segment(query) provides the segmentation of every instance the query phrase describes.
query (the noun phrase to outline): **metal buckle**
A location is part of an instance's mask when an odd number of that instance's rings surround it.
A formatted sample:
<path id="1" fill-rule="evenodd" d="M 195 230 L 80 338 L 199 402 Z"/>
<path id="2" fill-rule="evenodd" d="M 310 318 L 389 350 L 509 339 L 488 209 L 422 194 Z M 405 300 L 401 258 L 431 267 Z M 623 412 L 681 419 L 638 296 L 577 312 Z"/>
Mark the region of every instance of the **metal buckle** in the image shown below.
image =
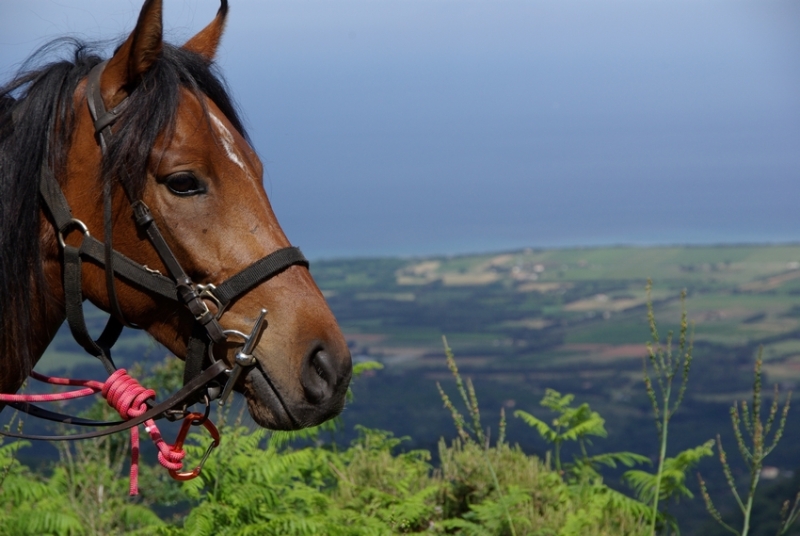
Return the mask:
<path id="1" fill-rule="evenodd" d="M 191 471 L 180 472 L 176 470 L 169 469 L 169 473 L 172 478 L 179 481 L 184 481 L 192 479 L 200 475 L 201 471 L 211 452 L 215 448 L 220 445 L 220 435 L 218 430 L 214 424 L 204 414 L 198 413 L 190 413 L 185 418 L 174 444 L 172 446 L 172 451 L 177 452 L 181 450 L 190 427 L 194 425 L 203 425 L 209 432 L 212 438 L 212 442 L 207 449 L 201 460 L 199 465 Z"/>
<path id="2" fill-rule="evenodd" d="M 219 406 L 223 406 L 233 387 L 245 367 L 255 366 L 257 360 L 252 354 L 256 341 L 265 321 L 265 317 L 267 313 L 267 309 L 261 309 L 260 315 L 253 326 L 249 335 L 246 335 L 236 330 L 223 330 L 224 335 L 235 335 L 244 339 L 245 343 L 241 350 L 236 353 L 234 367 L 230 370 L 228 378 L 218 402 Z"/>
<path id="3" fill-rule="evenodd" d="M 201 300 L 209 300 L 213 302 L 217 308 L 217 312 L 215 316 L 218 320 L 222 315 L 224 309 L 223 305 L 213 292 L 216 288 L 215 284 L 210 283 L 206 284 L 196 284 L 195 287 Z"/>
<path id="4" fill-rule="evenodd" d="M 72 227 L 77 227 L 85 237 L 90 235 L 89 231 L 86 225 L 80 220 L 75 218 L 71 218 L 62 228 L 58 230 L 58 236 L 57 234 L 58 241 L 63 250 L 66 246 L 64 236 L 64 232 L 68 230 Z"/>

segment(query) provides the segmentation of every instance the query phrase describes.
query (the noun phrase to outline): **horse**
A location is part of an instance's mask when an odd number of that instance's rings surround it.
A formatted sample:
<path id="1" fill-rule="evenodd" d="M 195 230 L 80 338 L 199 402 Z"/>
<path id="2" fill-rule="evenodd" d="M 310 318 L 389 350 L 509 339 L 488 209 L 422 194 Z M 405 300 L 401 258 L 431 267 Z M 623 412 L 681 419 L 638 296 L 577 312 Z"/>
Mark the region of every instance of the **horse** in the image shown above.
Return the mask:
<path id="1" fill-rule="evenodd" d="M 298 249 L 292 247 L 277 220 L 262 184 L 263 167 L 251 144 L 214 61 L 228 15 L 228 0 L 222 0 L 215 18 L 181 47 L 163 42 L 161 0 L 145 0 L 133 30 L 105 62 L 88 44 L 75 40 L 59 43 L 69 48 L 70 58 L 20 72 L 0 90 L 0 393 L 16 393 L 67 317 L 76 339 L 112 370 L 109 347 L 124 325 L 144 330 L 176 356 L 187 361 L 186 381 L 208 369 L 231 389 L 243 394 L 255 423 L 270 429 L 289 430 L 316 425 L 341 413 L 352 371 L 351 356 L 344 336 Z M 81 302 L 87 300 L 111 315 L 108 327 L 97 341 L 89 340 L 83 328 Z M 207 372 L 202 387 L 210 385 Z"/>

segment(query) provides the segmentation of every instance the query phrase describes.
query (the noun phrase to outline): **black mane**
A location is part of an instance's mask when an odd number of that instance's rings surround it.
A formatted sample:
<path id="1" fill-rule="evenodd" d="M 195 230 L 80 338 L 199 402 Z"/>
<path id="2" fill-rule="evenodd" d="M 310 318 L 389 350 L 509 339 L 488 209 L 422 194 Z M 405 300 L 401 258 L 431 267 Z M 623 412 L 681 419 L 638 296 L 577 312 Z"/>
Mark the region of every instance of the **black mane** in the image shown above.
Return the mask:
<path id="1" fill-rule="evenodd" d="M 36 52 L 12 81 L 0 88 L 0 351 L 7 364 L 18 359 L 18 371 L 4 369 L 2 375 L 18 373 L 20 383 L 28 375 L 38 357 L 31 355 L 33 338 L 50 335 L 33 333 L 33 315 L 49 305 L 45 295 L 39 238 L 41 217 L 38 184 L 43 163 L 50 165 L 57 178 L 61 181 L 76 114 L 73 103 L 76 87 L 101 60 L 92 46 L 74 39 L 63 39 L 52 42 Z M 212 65 L 199 55 L 165 44 L 162 55 L 129 96 L 130 102 L 118 121 L 103 161 L 102 177 L 106 180 L 125 183 L 126 190 L 140 193 L 144 186 L 148 158 L 158 135 L 163 132 L 169 136 L 174 126 L 181 87 L 211 99 L 244 136 L 244 129 L 222 79 Z M 25 67 L 56 51 L 68 51 L 70 59 L 53 62 L 38 68 Z"/>

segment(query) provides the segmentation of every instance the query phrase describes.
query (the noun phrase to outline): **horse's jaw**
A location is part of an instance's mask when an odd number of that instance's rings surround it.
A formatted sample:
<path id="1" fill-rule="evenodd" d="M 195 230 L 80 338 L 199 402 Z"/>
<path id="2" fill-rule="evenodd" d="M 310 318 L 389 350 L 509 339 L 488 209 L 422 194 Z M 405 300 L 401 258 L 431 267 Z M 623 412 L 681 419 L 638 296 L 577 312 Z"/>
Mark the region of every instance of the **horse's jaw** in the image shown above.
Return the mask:
<path id="1" fill-rule="evenodd" d="M 286 407 L 285 403 L 274 386 L 258 367 L 253 367 L 246 376 L 243 388 L 243 393 L 247 401 L 248 409 L 255 422 L 262 427 L 275 430 L 292 430 L 300 428 L 294 418 Z"/>

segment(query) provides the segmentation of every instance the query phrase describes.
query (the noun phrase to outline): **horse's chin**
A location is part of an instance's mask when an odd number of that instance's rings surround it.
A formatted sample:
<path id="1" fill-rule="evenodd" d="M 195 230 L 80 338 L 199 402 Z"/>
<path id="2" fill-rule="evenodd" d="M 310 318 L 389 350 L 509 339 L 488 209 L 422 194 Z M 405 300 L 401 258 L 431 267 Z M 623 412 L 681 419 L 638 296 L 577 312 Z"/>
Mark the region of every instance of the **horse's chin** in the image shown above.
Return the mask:
<path id="1" fill-rule="evenodd" d="M 346 390 L 348 382 L 343 382 L 338 396 L 331 397 L 329 402 L 321 406 L 314 406 L 307 403 L 297 404 L 287 407 L 288 400 L 281 395 L 280 391 L 270 379 L 257 367 L 253 367 L 246 375 L 241 390 L 247 401 L 249 412 L 256 423 L 265 428 L 273 430 L 294 430 L 317 425 L 338 415 L 344 407 Z"/>
<path id="2" fill-rule="evenodd" d="M 301 427 L 291 416 L 277 392 L 258 367 L 254 367 L 247 375 L 243 390 L 251 416 L 258 425 L 273 430 L 293 430 Z"/>

